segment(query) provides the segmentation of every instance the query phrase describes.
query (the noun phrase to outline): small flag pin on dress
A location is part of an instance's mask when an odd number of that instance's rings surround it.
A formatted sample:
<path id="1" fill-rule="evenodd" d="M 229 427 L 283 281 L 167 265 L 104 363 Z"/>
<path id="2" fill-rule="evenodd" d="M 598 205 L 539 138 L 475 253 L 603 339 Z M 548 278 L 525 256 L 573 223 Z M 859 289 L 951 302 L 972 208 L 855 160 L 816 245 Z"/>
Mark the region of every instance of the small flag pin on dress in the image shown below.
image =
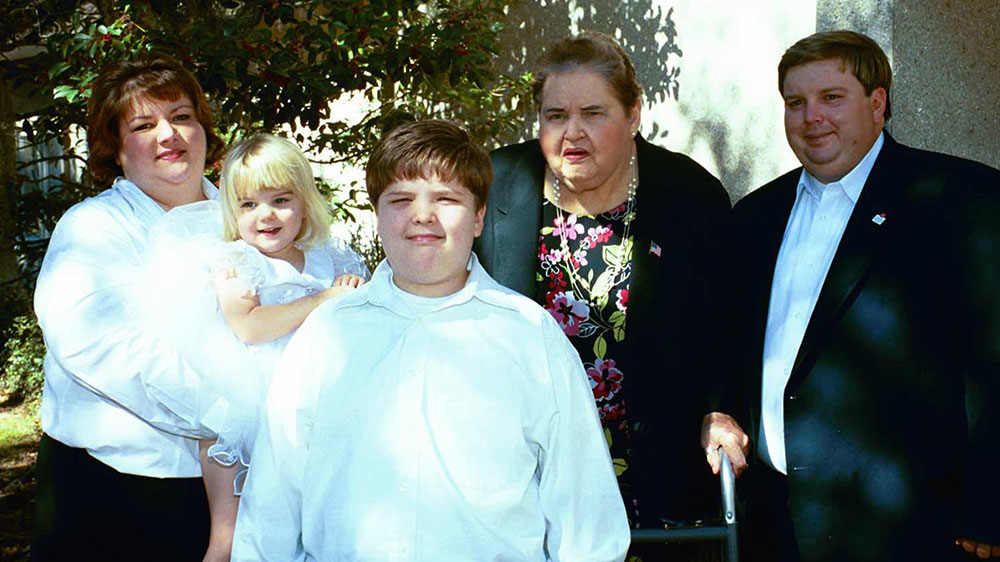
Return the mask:
<path id="1" fill-rule="evenodd" d="M 651 241 L 650 244 L 649 252 L 657 257 L 661 257 L 661 247 L 655 242 Z"/>
<path id="2" fill-rule="evenodd" d="M 876 224 L 877 225 L 881 225 L 885 222 L 886 218 L 886 214 L 884 213 L 879 213 L 872 218 L 872 222 Z"/>

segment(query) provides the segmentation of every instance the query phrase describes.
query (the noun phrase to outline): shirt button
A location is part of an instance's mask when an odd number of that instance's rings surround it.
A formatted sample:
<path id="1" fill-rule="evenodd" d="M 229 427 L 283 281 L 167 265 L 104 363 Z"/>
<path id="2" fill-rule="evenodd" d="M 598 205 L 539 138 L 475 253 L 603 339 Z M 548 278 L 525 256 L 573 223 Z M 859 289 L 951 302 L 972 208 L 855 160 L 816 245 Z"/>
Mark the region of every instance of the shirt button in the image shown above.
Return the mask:
<path id="1" fill-rule="evenodd" d="M 408 375 L 411 377 L 416 377 L 417 373 L 416 370 L 412 369 L 408 371 Z"/>
<path id="2" fill-rule="evenodd" d="M 404 481 L 405 482 L 401 482 L 399 486 L 399 490 L 404 493 L 409 491 L 410 487 L 409 483 Z"/>

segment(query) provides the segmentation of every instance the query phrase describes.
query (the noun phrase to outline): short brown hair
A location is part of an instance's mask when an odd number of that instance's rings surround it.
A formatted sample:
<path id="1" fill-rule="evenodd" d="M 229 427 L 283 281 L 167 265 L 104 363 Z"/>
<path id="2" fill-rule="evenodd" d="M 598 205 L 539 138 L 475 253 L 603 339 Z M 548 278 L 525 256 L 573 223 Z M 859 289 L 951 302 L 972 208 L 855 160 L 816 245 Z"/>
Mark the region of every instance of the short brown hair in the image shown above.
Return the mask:
<path id="1" fill-rule="evenodd" d="M 310 162 L 297 146 L 287 139 L 268 134 L 258 134 L 240 142 L 229 149 L 223 163 L 220 185 L 220 200 L 223 210 L 223 234 L 225 239 L 232 241 L 240 238 L 238 223 L 241 199 L 269 190 L 288 190 L 298 195 L 303 204 L 303 221 L 294 241 L 307 248 L 314 246 L 329 238 L 330 206 L 318 191 Z"/>
<path id="2" fill-rule="evenodd" d="M 371 204 L 376 207 L 379 197 L 394 182 L 435 176 L 443 182 L 456 182 L 469 189 L 475 199 L 477 209 L 485 206 L 493 176 L 491 161 L 485 150 L 473 141 L 462 128 L 450 122 L 441 120 L 423 120 L 403 124 L 391 130 L 379 141 L 366 165 L 366 187 Z"/>
<path id="3" fill-rule="evenodd" d="M 112 64 L 104 69 L 94 83 L 88 106 L 87 137 L 89 153 L 89 169 L 98 186 L 107 186 L 118 176 L 123 175 L 123 170 L 116 160 L 121 148 L 119 122 L 139 98 L 148 97 L 163 101 L 174 101 L 186 95 L 194 105 L 194 116 L 204 129 L 206 138 L 206 165 L 214 162 L 221 154 L 224 144 L 214 132 L 212 114 L 200 85 L 194 77 L 174 59 L 166 55 L 153 53 L 136 60 Z"/>
<path id="4" fill-rule="evenodd" d="M 636 78 L 634 67 L 625 51 L 615 39 L 603 33 L 591 31 L 585 32 L 563 39 L 547 47 L 535 65 L 532 89 L 534 103 L 537 111 L 541 108 L 542 98 L 545 82 L 552 73 L 587 70 L 603 77 L 621 103 L 628 116 L 641 96 L 641 88 Z"/>
<path id="5" fill-rule="evenodd" d="M 884 118 L 887 122 L 891 116 L 890 91 L 892 72 L 887 56 L 876 42 L 865 34 L 844 30 L 816 33 L 798 41 L 786 50 L 778 65 L 778 91 L 783 95 L 784 81 L 790 69 L 804 64 L 834 59 L 840 61 L 846 67 L 850 68 L 869 96 L 877 88 L 882 87 L 886 93 Z"/>

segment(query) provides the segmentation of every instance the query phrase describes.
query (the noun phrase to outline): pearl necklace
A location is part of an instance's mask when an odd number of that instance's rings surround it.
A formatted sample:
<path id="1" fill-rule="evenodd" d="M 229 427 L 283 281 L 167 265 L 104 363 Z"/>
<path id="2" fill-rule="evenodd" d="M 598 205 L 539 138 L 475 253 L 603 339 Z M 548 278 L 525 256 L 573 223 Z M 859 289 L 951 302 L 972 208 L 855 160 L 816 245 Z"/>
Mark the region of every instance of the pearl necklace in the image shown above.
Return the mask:
<path id="1" fill-rule="evenodd" d="M 631 175 L 627 189 L 627 197 L 625 205 L 625 216 L 623 220 L 624 226 L 617 254 L 619 258 L 612 267 L 610 276 L 607 278 L 609 286 L 613 286 L 618 275 L 623 271 L 628 260 L 625 254 L 629 238 L 631 224 L 635 216 L 635 200 L 638 183 L 638 176 L 635 164 L 637 160 L 634 153 L 630 156 L 629 165 Z M 570 280 L 578 297 L 583 297 L 592 306 L 597 305 L 590 290 L 585 297 L 579 283 L 574 282 L 574 277 L 578 277 L 577 272 L 578 268 L 574 268 L 569 247 L 568 239 L 565 232 L 566 218 L 560 205 L 561 199 L 561 183 L 558 175 L 553 172 L 553 179 L 552 183 L 555 207 L 562 228 L 558 229 L 563 260 L 570 274 Z"/>

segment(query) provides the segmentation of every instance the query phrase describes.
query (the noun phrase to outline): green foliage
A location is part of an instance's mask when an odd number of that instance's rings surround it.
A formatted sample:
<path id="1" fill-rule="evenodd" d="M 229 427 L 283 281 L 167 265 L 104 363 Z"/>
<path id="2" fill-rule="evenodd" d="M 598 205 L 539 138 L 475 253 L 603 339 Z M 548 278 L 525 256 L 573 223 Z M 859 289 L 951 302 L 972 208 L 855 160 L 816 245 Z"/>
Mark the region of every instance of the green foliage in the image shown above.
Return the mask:
<path id="1" fill-rule="evenodd" d="M 4 327 L 0 339 L 3 343 L 0 352 L 0 390 L 15 402 L 39 397 L 44 379 L 42 368 L 44 349 L 41 331 L 30 308 L 29 292 L 19 286 L 5 286 L 1 299 L 3 307 L 3 312 L 0 321 Z"/>
<path id="2" fill-rule="evenodd" d="M 3 350 L 3 369 L 0 385 L 5 393 L 17 399 L 33 398 L 40 394 L 44 379 L 42 364 L 45 350 L 41 332 L 33 315 L 23 315 L 14 318 L 13 323 L 8 327 Z"/>
<path id="3" fill-rule="evenodd" d="M 291 132 L 316 163 L 360 164 L 383 131 L 404 120 L 434 116 L 460 121 L 482 144 L 492 147 L 515 139 L 529 101 L 529 76 L 507 77 L 494 68 L 505 2 L 498 0 L 458 0 L 417 2 L 406 0 L 239 0 L 58 2 L 33 0 L 1 27 L 26 44 L 44 45 L 44 51 L 31 58 L 4 64 L 6 79 L 30 96 L 52 97 L 52 104 L 21 118 L 21 127 L 30 142 L 60 141 L 66 158 L 82 160 L 79 132 L 84 124 L 91 84 L 104 65 L 156 49 L 180 59 L 198 78 L 211 102 L 219 131 L 226 140 L 258 132 Z M 12 189 L 21 240 L 45 235 L 66 207 L 96 191 L 89 178 L 62 177 L 43 191 L 31 188 L 25 169 L 22 165 L 21 189 Z M 339 217 L 350 221 L 366 202 L 356 185 L 331 185 L 331 201 Z M 331 102 L 349 96 L 361 102 L 357 111 L 331 112 Z M 25 257 L 27 263 L 37 262 L 38 255 Z"/>

